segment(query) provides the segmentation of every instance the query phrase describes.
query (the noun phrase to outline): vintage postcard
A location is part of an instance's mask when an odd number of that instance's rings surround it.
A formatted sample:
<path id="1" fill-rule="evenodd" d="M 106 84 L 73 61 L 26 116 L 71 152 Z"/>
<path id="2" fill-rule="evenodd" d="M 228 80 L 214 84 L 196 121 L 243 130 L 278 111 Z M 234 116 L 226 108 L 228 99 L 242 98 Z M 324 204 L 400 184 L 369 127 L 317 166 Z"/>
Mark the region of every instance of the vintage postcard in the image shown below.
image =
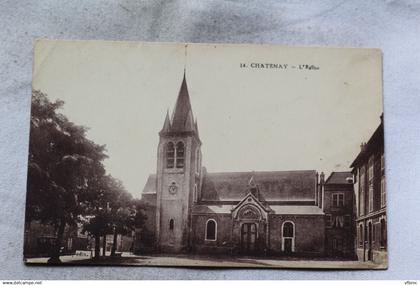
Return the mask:
<path id="1" fill-rule="evenodd" d="M 27 264 L 84 264 L 159 266 L 320 268 L 352 268 L 387 269 L 387 232 L 382 87 L 382 55 L 378 49 L 299 47 L 264 45 L 204 44 L 40 40 L 35 43 L 24 248 L 24 259 Z"/>

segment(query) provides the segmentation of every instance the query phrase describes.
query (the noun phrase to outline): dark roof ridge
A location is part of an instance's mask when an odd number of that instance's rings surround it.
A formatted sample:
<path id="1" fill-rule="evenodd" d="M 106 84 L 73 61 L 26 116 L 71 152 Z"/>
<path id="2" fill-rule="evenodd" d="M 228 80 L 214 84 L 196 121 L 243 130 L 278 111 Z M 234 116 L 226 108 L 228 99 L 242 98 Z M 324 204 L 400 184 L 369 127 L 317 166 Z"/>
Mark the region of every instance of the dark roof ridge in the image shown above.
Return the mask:
<path id="1" fill-rule="evenodd" d="M 334 177 L 334 174 L 345 174 L 349 175 L 345 178 L 350 177 L 354 176 L 353 175 L 351 171 L 332 171 L 328 178 L 326 179 L 325 184 L 344 184 L 344 182 L 336 182 L 338 181 L 330 182 L 330 179 L 331 181 Z"/>
<path id="2" fill-rule="evenodd" d="M 210 175 L 214 174 L 214 175 L 233 174 L 260 174 L 279 173 L 285 173 L 296 172 L 294 173 L 303 172 L 312 172 L 316 173 L 318 171 L 314 170 L 271 170 L 267 170 L 265 171 L 235 171 L 217 172 L 206 172 L 206 175 L 210 174 Z"/>

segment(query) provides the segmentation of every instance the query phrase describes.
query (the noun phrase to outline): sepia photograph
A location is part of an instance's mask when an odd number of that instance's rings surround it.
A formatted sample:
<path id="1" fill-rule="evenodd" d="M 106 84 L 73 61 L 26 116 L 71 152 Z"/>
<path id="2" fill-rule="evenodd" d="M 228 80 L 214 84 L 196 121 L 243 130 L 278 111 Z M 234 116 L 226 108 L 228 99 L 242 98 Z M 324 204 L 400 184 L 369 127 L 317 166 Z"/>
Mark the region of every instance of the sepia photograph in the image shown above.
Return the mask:
<path id="1" fill-rule="evenodd" d="M 109 265 L 195 267 L 387 269 L 388 265 L 384 138 L 384 121 L 382 86 L 382 55 L 380 49 L 303 47 L 273 45 L 231 44 L 155 43 L 135 42 L 37 40 L 34 47 L 34 55 L 24 239 L 24 260 L 26 264 Z"/>

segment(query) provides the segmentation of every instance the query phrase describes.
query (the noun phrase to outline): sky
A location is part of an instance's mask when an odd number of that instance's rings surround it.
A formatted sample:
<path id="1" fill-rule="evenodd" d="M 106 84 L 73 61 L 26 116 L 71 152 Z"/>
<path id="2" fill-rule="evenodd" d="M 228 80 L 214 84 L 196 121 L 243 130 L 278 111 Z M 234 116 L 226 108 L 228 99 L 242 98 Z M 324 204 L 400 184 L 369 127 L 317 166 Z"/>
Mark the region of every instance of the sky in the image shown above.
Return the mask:
<path id="1" fill-rule="evenodd" d="M 269 45 L 186 44 L 89 41 L 57 41 L 41 40 L 36 43 L 33 72 L 33 89 L 43 91 L 51 100 L 60 99 L 65 102 L 61 112 L 77 124 L 89 127 L 88 138 L 99 144 L 105 144 L 109 158 L 103 162 L 107 172 L 122 181 L 129 192 L 139 198 L 148 176 L 156 171 L 158 133 L 162 128 L 167 110 L 173 110 L 185 70 L 194 117 L 197 119 L 202 146 L 203 164 L 209 172 L 238 171 L 292 170 L 349 171 L 349 166 L 360 150 L 360 143 L 367 141 L 379 124 L 383 108 L 382 97 L 382 68 L 380 51 L 373 49 L 357 49 L 306 47 L 292 47 Z M 314 66 L 307 70 L 303 65 Z"/>

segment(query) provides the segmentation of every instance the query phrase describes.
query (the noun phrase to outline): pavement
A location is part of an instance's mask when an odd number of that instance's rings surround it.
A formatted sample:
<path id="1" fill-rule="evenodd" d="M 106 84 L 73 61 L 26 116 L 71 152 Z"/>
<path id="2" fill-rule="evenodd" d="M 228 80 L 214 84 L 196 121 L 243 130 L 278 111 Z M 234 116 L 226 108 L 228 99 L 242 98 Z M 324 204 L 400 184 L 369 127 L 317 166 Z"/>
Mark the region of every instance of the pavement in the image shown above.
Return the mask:
<path id="1" fill-rule="evenodd" d="M 386 269 L 386 266 L 377 264 L 370 262 L 363 262 L 343 260 L 334 260 L 320 259 L 314 260 L 293 258 L 282 258 L 282 259 L 255 257 L 208 256 L 196 255 L 136 255 L 126 252 L 122 253 L 122 255 L 117 257 L 109 257 L 111 256 L 102 257 L 98 260 L 93 260 L 90 255 L 90 252 L 79 252 L 75 255 L 71 255 L 59 257 L 64 265 L 112 265 L 135 266 L 159 266 L 182 267 L 238 267 L 243 268 L 260 267 L 283 268 L 297 268 L 332 269 Z M 27 258 L 26 263 L 31 265 L 46 264 L 49 258 Z"/>

